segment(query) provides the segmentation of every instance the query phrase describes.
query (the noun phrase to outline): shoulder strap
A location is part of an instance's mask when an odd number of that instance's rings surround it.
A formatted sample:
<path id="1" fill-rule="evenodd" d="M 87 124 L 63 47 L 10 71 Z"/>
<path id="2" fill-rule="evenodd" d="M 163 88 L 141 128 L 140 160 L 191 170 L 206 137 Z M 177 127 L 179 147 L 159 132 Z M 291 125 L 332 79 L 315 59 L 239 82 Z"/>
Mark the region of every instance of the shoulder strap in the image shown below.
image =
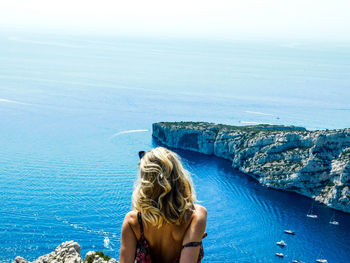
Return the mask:
<path id="1" fill-rule="evenodd" d="M 183 245 L 182 248 L 189 247 L 193 247 L 200 246 L 202 245 L 202 241 L 198 242 L 189 242 Z M 205 232 L 202 238 L 202 239 L 206 237 L 207 236 L 207 232 L 206 234 Z"/>
<path id="2" fill-rule="evenodd" d="M 141 214 L 142 213 L 138 212 L 138 223 L 139 221 L 141 235 L 145 234 L 143 232 L 143 227 Z"/>

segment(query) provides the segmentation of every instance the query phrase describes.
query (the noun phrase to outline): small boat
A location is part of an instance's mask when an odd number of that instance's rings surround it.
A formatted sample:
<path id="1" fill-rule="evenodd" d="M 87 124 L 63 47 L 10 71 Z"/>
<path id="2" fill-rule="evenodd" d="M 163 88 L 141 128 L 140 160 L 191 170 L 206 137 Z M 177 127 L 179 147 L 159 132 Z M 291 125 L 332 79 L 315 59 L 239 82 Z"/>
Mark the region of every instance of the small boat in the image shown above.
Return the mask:
<path id="1" fill-rule="evenodd" d="M 306 215 L 307 217 L 312 218 L 317 218 L 319 217 L 315 214 L 313 213 L 314 201 L 315 203 L 314 199 L 309 210 L 307 214 Z"/>
<path id="2" fill-rule="evenodd" d="M 295 235 L 295 232 L 291 230 L 284 230 L 284 233 L 292 235 Z"/>
<path id="3" fill-rule="evenodd" d="M 275 253 L 276 256 L 283 258 L 285 255 L 282 253 Z"/>
<path id="4" fill-rule="evenodd" d="M 326 263 L 329 262 L 325 259 L 316 259 L 316 262 L 321 263 Z"/>
<path id="5" fill-rule="evenodd" d="M 329 224 L 335 225 L 339 225 L 339 222 L 335 220 L 335 214 L 334 212 L 330 220 Z"/>
<path id="6" fill-rule="evenodd" d="M 283 247 L 287 245 L 285 242 L 286 241 L 281 240 L 281 241 L 276 242 L 276 246 L 277 245 L 281 247 Z"/>
<path id="7" fill-rule="evenodd" d="M 297 260 L 293 260 L 292 263 L 305 263 L 303 261 Z"/>
<path id="8" fill-rule="evenodd" d="M 307 214 L 306 216 L 310 218 L 318 218 L 318 216 L 314 214 Z"/>

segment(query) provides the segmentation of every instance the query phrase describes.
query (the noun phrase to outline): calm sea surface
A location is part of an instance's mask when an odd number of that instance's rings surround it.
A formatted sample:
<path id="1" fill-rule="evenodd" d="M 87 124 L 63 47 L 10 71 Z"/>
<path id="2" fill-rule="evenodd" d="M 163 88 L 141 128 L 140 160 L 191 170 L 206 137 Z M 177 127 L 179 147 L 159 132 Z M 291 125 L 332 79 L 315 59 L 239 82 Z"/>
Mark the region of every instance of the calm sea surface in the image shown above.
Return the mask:
<path id="1" fill-rule="evenodd" d="M 241 125 L 260 123 L 300 125 L 312 130 L 350 127 L 350 48 L 345 46 L 293 43 L 220 42 L 199 40 L 152 39 L 58 36 L 47 34 L 27 34 L 2 31 L 0 37 L 0 262 L 11 262 L 18 254 L 30 260 L 51 251 L 64 240 L 75 240 L 81 244 L 83 256 L 88 250 L 102 250 L 114 257 L 119 258 L 121 224 L 126 212 L 131 209 L 130 198 L 137 173 L 138 151 L 150 149 L 158 144 L 151 139 L 151 123 L 160 121 L 196 120 Z M 186 167 L 192 174 L 199 199 L 208 210 L 208 237 L 204 240 L 205 262 L 290 262 L 295 259 L 314 263 L 316 258 L 326 258 L 331 263 L 350 262 L 350 215 L 335 211 L 315 202 L 313 211 L 319 215 L 318 219 L 307 218 L 306 214 L 312 205 L 312 201 L 296 194 L 266 189 L 247 176 L 231 169 L 230 162 L 199 154 L 178 150 Z M 288 245 L 283 250 L 274 244 L 283 238 Z M 282 232 L 286 229 L 296 230 L 296 236 L 288 236 Z M 339 226 L 329 225 L 331 216 L 340 222 Z M 275 257 L 275 252 L 282 252 L 289 256 L 283 259 Z"/>

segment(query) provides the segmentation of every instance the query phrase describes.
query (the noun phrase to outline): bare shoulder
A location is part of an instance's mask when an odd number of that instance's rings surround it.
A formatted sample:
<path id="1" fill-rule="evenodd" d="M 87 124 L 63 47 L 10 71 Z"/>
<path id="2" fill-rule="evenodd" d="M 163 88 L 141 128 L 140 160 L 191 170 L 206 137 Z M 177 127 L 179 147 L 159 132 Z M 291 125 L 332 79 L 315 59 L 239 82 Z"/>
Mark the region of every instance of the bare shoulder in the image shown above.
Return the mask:
<path id="1" fill-rule="evenodd" d="M 133 225 L 137 222 L 137 212 L 133 211 L 126 213 L 122 227 L 121 234 L 121 241 L 120 258 L 120 262 L 134 262 L 134 257 L 136 248 L 137 238 Z"/>
<path id="2" fill-rule="evenodd" d="M 139 212 L 135 211 L 129 211 L 125 216 L 125 220 L 129 221 L 128 222 L 128 223 L 132 223 L 137 222 L 137 213 Z"/>
<path id="3" fill-rule="evenodd" d="M 129 211 L 125 216 L 123 224 L 123 228 L 125 225 L 125 227 L 129 226 L 138 240 L 140 237 L 140 226 L 138 220 L 138 212 L 136 211 Z"/>
<path id="4" fill-rule="evenodd" d="M 193 214 L 193 220 L 197 221 L 206 222 L 207 216 L 207 209 L 205 207 L 198 204 L 195 204 L 195 210 Z"/>
<path id="5" fill-rule="evenodd" d="M 124 223 L 127 224 L 132 227 L 133 231 L 138 230 L 139 226 L 138 220 L 137 211 L 131 211 L 126 214 L 124 219 Z"/>
<path id="6" fill-rule="evenodd" d="M 200 205 L 196 204 L 195 205 L 195 209 L 193 214 L 192 215 L 192 219 L 190 224 L 186 232 L 183 240 L 183 244 L 190 242 L 199 241 L 201 241 L 205 231 L 207 220 L 207 212 L 206 208 Z"/>

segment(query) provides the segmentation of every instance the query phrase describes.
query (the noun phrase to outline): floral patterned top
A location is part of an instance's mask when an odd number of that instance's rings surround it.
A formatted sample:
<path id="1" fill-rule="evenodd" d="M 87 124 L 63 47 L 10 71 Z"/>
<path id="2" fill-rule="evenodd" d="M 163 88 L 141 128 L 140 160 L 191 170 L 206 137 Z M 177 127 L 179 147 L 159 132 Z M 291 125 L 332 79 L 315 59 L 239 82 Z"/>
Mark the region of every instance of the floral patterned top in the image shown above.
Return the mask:
<path id="1" fill-rule="evenodd" d="M 144 235 L 142 220 L 141 214 L 142 213 L 138 212 L 138 219 L 140 226 L 141 237 L 140 238 L 137 242 L 137 244 L 135 256 L 135 263 L 152 263 L 150 246 Z M 187 247 L 191 247 L 200 246 L 200 251 L 197 263 L 200 263 L 201 261 L 204 256 L 204 252 L 202 243 L 201 241 L 199 242 L 189 242 L 182 246 L 182 248 Z M 176 258 L 173 263 L 178 263 L 180 259 L 181 258 Z M 203 238 L 207 236 L 206 232 L 203 237 Z"/>

